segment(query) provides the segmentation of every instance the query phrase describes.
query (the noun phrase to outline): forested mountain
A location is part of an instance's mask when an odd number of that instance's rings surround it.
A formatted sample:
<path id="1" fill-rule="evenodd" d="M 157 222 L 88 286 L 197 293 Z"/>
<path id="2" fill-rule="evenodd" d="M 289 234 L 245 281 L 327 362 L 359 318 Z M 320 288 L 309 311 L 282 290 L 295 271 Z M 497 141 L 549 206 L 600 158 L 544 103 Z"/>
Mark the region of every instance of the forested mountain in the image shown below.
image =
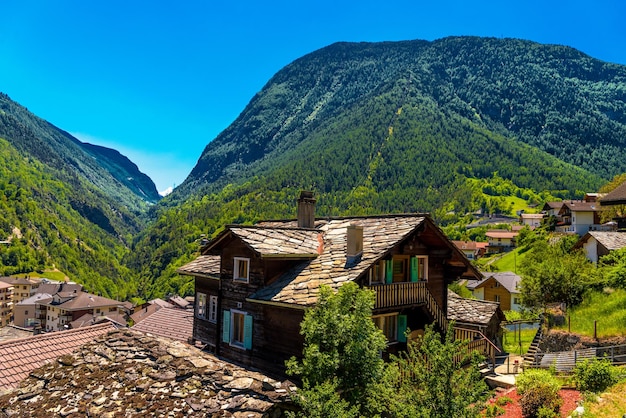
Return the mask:
<path id="1" fill-rule="evenodd" d="M 69 176 L 79 178 L 87 181 L 121 204 L 139 213 L 144 213 L 149 203 L 156 203 L 160 198 L 156 187 L 148 176 L 140 172 L 137 166 L 116 150 L 81 142 L 73 136 L 31 113 L 27 109 L 10 99 L 7 95 L 0 93 L 0 137 L 6 139 L 24 155 L 30 156 L 55 169 L 65 173 Z"/>
<path id="2" fill-rule="evenodd" d="M 44 121 L 25 117 L 27 111 L 2 96 L 0 102 L 0 137 L 6 137 L 6 159 L 30 176 L 28 185 L 19 185 L 21 176 L 13 176 L 4 186 L 7 208 L 18 197 L 30 209 L 20 209 L 0 226 L 15 241 L 15 227 L 21 230 L 23 245 L 48 250 L 40 264 L 56 263 L 59 248 L 67 252 L 64 267 L 72 273 L 86 272 L 93 285 L 110 296 L 138 294 L 146 299 L 172 292 L 183 294 L 192 290 L 190 281 L 175 274 L 176 268 L 196 255 L 201 240 L 214 236 L 224 224 L 295 216 L 295 200 L 302 188 L 316 192 L 318 216 L 406 212 L 430 212 L 441 225 L 468 222 L 473 211 L 513 213 L 512 201 L 540 204 L 555 197 L 572 198 L 597 189 L 614 175 L 626 171 L 626 67 L 599 61 L 570 48 L 510 39 L 460 37 L 429 42 L 337 43 L 307 55 L 280 70 L 249 103 L 237 119 L 206 147 L 192 172 L 181 186 L 150 209 L 151 222 L 146 229 L 137 215 L 157 197 L 156 189 L 115 152 L 83 144 Z M 29 224 L 31 206 L 44 199 L 35 226 Z M 119 187 L 129 177 L 136 181 Z M 133 238 L 130 250 L 123 244 Z"/>
<path id="3" fill-rule="evenodd" d="M 11 241 L 0 246 L 0 275 L 24 273 L 57 267 L 92 291 L 111 297 L 132 297 L 137 294 L 136 275 L 120 263 L 135 235 L 147 225 L 147 211 L 159 198 L 155 185 L 149 177 L 139 171 L 136 165 L 114 150 L 83 143 L 9 99 L 6 95 L 0 94 L 0 241 Z"/>
<path id="4" fill-rule="evenodd" d="M 626 170 L 626 67 L 597 60 L 571 48 L 511 39 L 456 37 L 431 42 L 337 43 L 307 55 L 280 70 L 250 102 L 237 119 L 207 146 L 187 180 L 157 207 L 158 220 L 137 240 L 128 263 L 147 277 L 146 288 L 172 291 L 178 286 L 173 268 L 189 258 L 202 234 L 210 237 L 226 222 L 251 222 L 260 218 L 294 216 L 294 202 L 300 188 L 316 191 L 319 216 L 332 215 L 423 211 L 432 212 L 438 222 L 458 222 L 464 214 L 477 210 L 508 210 L 493 203 L 490 193 L 504 191 L 540 203 L 540 190 L 561 197 L 581 196 L 584 191 L 595 191 L 606 179 Z"/>

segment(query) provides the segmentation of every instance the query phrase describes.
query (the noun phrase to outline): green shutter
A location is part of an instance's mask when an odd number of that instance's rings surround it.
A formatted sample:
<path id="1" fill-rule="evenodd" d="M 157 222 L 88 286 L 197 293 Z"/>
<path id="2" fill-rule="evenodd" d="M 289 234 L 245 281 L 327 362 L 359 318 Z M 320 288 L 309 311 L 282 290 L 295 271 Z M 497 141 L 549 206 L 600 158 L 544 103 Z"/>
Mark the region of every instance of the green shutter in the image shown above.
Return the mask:
<path id="1" fill-rule="evenodd" d="M 393 282 L 393 261 L 391 260 L 385 260 L 385 283 L 390 284 Z"/>
<path id="2" fill-rule="evenodd" d="M 245 315 L 244 318 L 244 348 L 247 349 L 251 349 L 252 347 L 252 343 L 253 321 L 253 317 L 250 315 Z"/>
<path id="3" fill-rule="evenodd" d="M 398 315 L 397 320 L 397 340 L 400 342 L 406 342 L 407 340 L 405 333 L 407 329 L 407 316 L 405 315 Z"/>
<path id="4" fill-rule="evenodd" d="M 228 343 L 230 343 L 230 322 L 231 318 L 230 311 L 228 310 L 224 310 L 223 313 L 223 322 L 222 337 L 222 341 Z"/>
<path id="5" fill-rule="evenodd" d="M 418 280 L 418 268 L 417 257 L 411 257 L 410 260 L 410 281 L 413 282 L 417 282 Z"/>

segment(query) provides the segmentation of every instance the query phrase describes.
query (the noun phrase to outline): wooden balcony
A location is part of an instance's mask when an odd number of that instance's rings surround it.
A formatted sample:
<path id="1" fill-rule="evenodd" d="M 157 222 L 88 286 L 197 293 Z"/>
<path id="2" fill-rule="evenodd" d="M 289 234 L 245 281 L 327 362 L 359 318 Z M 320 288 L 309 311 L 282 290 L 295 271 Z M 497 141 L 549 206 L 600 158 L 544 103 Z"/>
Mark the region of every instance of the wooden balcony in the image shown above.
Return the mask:
<path id="1" fill-rule="evenodd" d="M 387 284 L 378 284 L 367 286 L 376 292 L 376 296 L 374 309 L 401 307 L 420 305 L 425 305 L 440 328 L 445 331 L 447 329 L 448 323 L 446 316 L 428 289 L 425 281 L 417 282 L 402 282 Z"/>
<path id="2" fill-rule="evenodd" d="M 376 299 L 374 309 L 387 308 L 423 304 L 427 302 L 427 296 L 428 290 L 426 287 L 426 282 L 403 282 L 387 284 L 373 284 L 368 287 L 376 292 Z"/>

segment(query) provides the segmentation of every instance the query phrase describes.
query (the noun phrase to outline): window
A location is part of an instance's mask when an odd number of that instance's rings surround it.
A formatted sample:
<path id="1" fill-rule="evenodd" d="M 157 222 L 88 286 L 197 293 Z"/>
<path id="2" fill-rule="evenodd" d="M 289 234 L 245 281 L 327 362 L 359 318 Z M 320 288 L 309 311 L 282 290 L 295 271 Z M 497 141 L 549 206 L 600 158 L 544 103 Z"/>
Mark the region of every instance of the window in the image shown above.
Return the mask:
<path id="1" fill-rule="evenodd" d="M 500 295 L 494 295 L 494 301 L 496 302 L 500 302 L 501 300 Z"/>
<path id="2" fill-rule="evenodd" d="M 424 281 L 428 279 L 428 256 L 418 256 L 411 259 L 411 281 Z"/>
<path id="3" fill-rule="evenodd" d="M 385 262 L 382 260 L 373 265 L 369 271 L 369 280 L 370 284 L 379 283 L 383 283 L 385 276 Z"/>
<path id="4" fill-rule="evenodd" d="M 25 315 L 28 315 L 29 313 L 29 311 L 27 310 L 25 310 Z"/>
<path id="5" fill-rule="evenodd" d="M 519 305 L 520 303 L 520 298 L 516 297 L 513 299 L 513 303 Z"/>
<path id="6" fill-rule="evenodd" d="M 496 281 L 494 285 L 495 288 L 499 288 L 500 287 L 500 283 Z"/>
<path id="7" fill-rule="evenodd" d="M 222 341 L 228 343 L 232 346 L 247 349 L 252 349 L 252 339 L 253 317 L 244 312 L 236 310 L 225 310 L 223 318 Z"/>
<path id="8" fill-rule="evenodd" d="M 249 270 L 250 260 L 247 258 L 234 257 L 234 262 L 233 279 L 237 281 L 248 282 L 249 280 Z"/>
<path id="9" fill-rule="evenodd" d="M 406 342 L 405 332 L 407 327 L 407 319 L 406 315 L 399 315 L 396 313 L 390 314 L 373 316 L 372 319 L 377 327 L 382 330 L 389 343 L 396 342 Z"/>
<path id="10" fill-rule="evenodd" d="M 198 292 L 196 295 L 196 317 L 200 318 L 201 319 L 206 319 L 206 295 L 207 294 Z"/>
<path id="11" fill-rule="evenodd" d="M 209 305 L 208 320 L 211 322 L 217 322 L 217 313 L 218 297 L 216 296 L 210 296 L 209 301 Z"/>

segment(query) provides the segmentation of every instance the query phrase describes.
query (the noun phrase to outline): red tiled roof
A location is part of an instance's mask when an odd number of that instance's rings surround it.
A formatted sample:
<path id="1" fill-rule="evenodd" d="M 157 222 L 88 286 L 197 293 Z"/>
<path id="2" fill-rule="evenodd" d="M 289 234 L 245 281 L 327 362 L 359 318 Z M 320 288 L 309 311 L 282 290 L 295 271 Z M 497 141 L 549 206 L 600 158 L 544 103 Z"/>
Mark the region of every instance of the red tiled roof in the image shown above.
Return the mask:
<path id="1" fill-rule="evenodd" d="M 170 308 L 162 308 L 157 311 L 132 327 L 133 330 L 181 341 L 187 343 L 192 336 L 193 332 L 193 311 Z"/>
<path id="2" fill-rule="evenodd" d="M 0 344 L 0 390 L 13 388 L 33 370 L 63 355 L 69 354 L 82 345 L 91 341 L 103 334 L 116 328 L 110 323 L 72 330 L 41 334 L 35 336 L 7 341 Z"/>

